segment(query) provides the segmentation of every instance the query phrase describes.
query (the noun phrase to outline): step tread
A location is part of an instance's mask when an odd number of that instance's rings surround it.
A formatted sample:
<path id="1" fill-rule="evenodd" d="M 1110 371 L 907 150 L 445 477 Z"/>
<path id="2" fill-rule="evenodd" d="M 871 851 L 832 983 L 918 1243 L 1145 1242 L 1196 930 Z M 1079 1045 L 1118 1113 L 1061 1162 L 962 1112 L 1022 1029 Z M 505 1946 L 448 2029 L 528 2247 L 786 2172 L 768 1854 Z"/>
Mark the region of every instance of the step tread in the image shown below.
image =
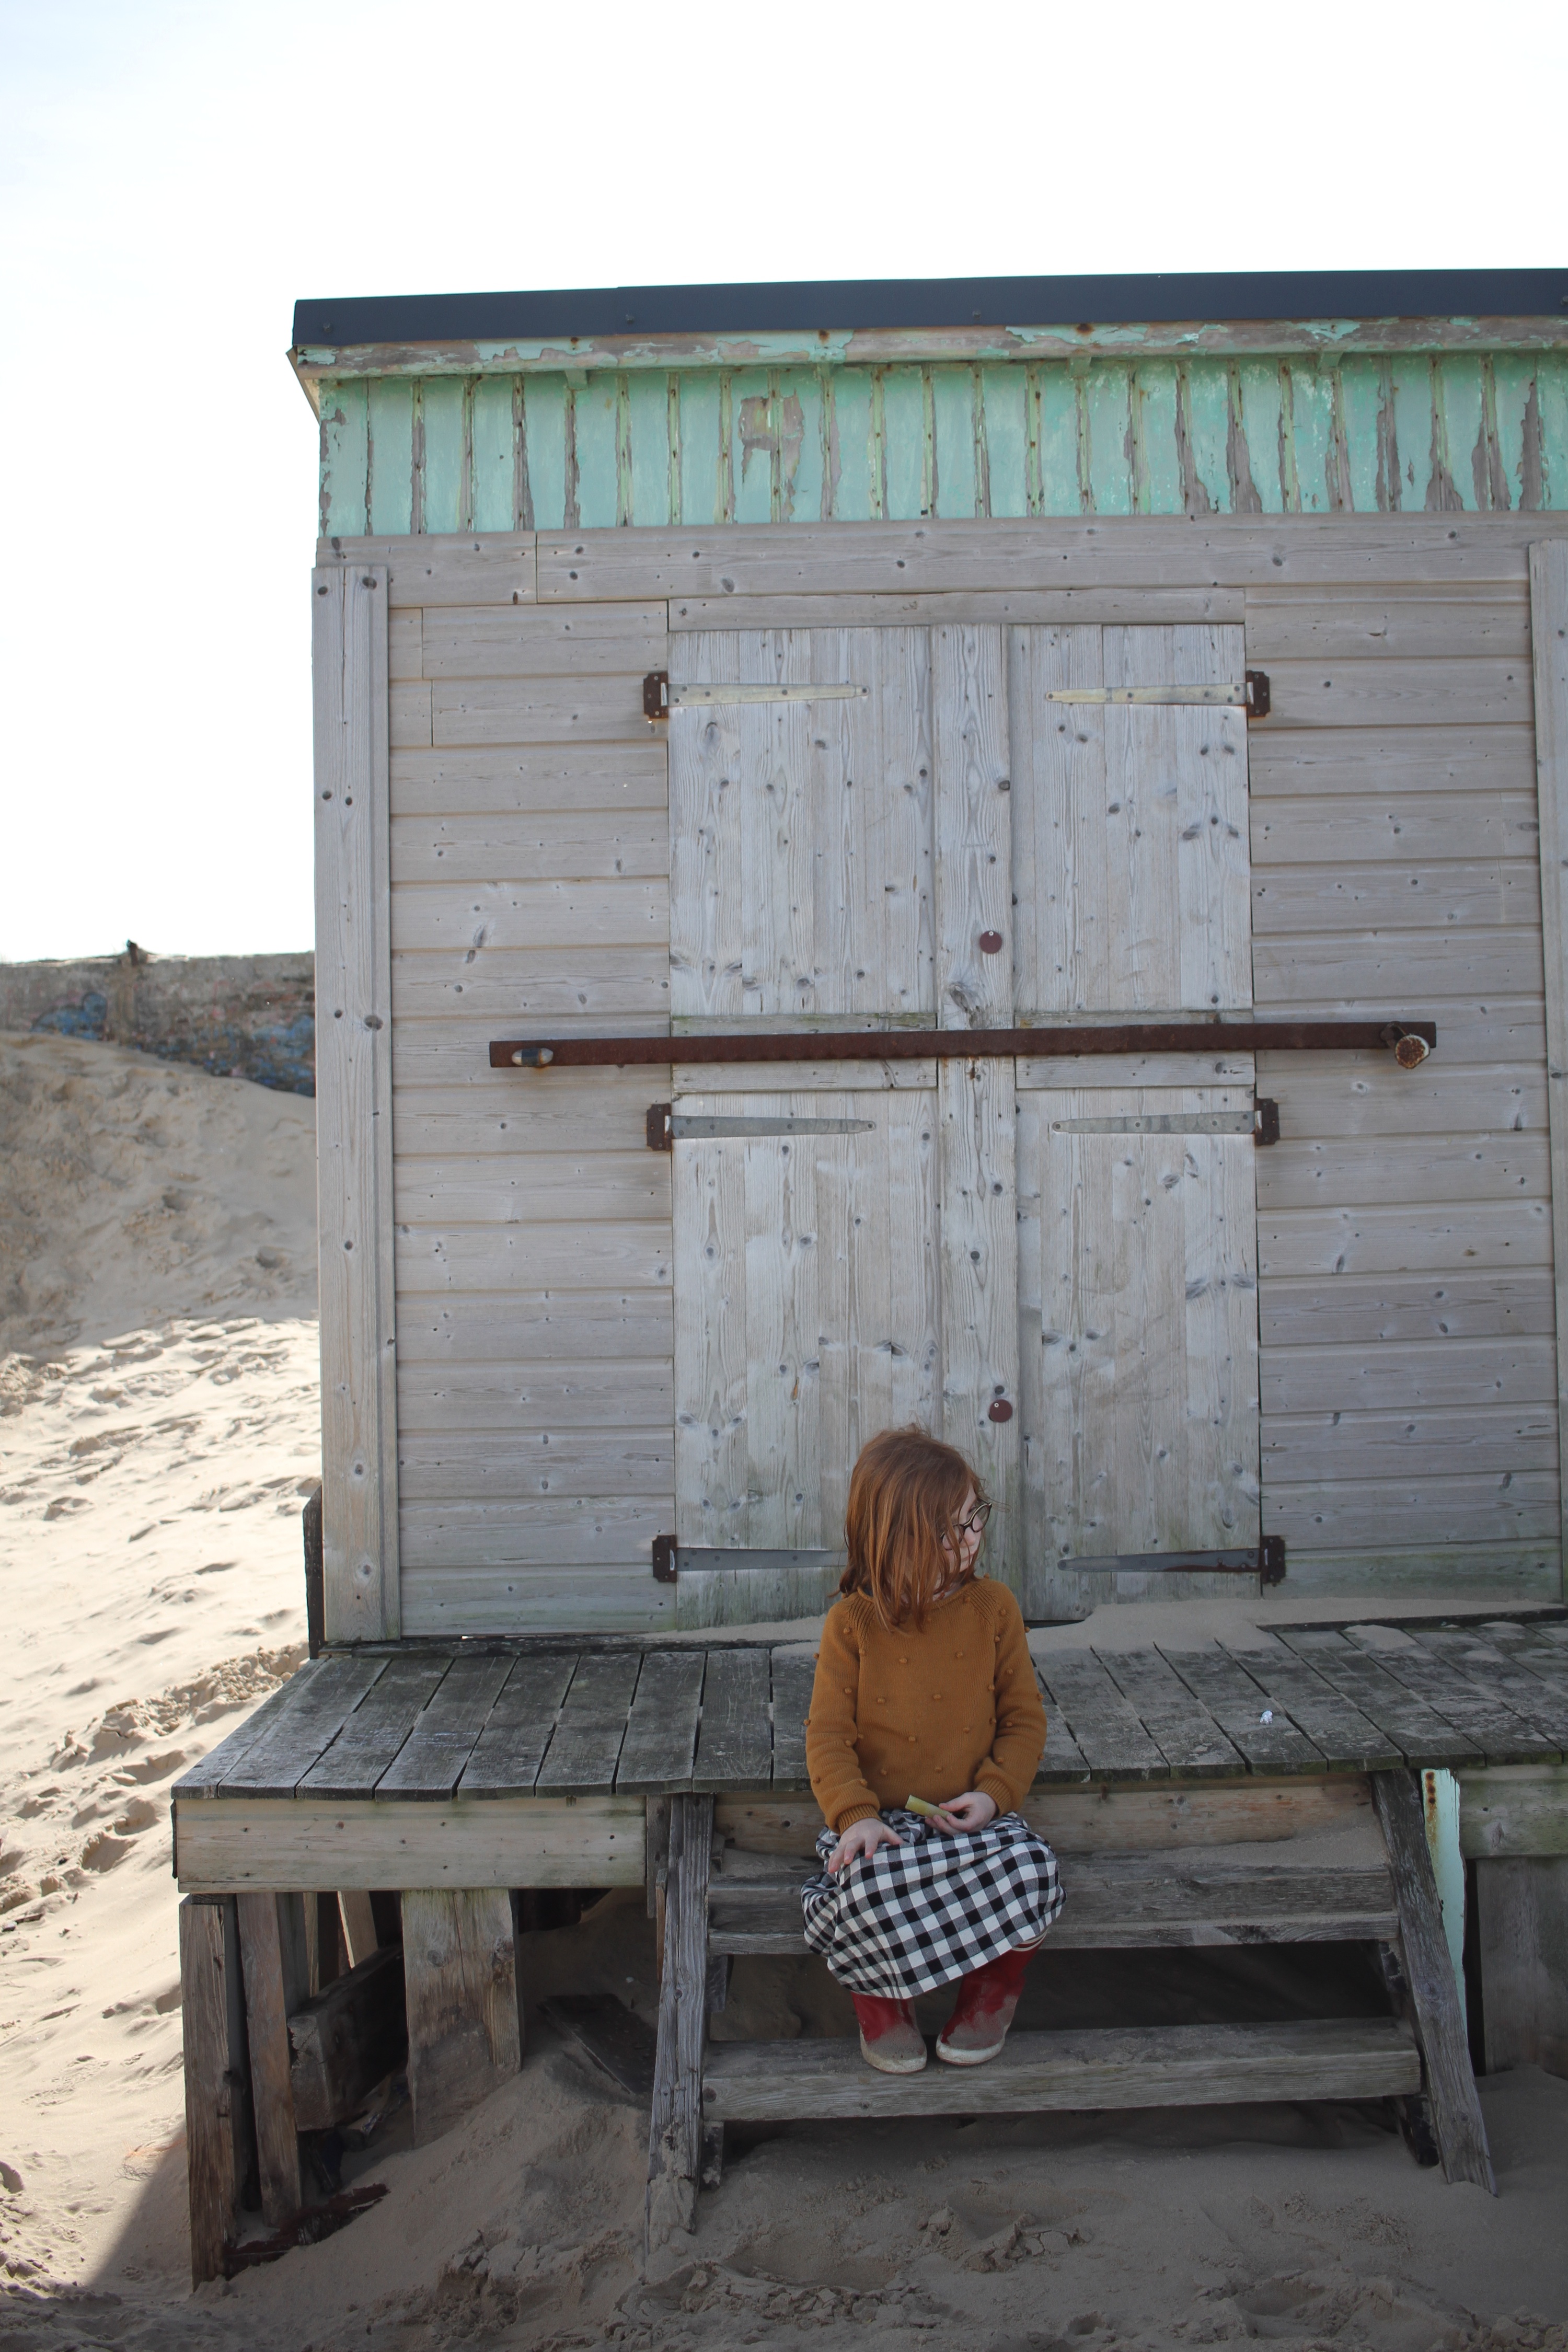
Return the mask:
<path id="1" fill-rule="evenodd" d="M 981 2069 L 953 2068 L 933 2062 L 916 2076 L 880 2075 L 865 2064 L 853 2038 L 710 2044 L 705 2059 L 704 2115 L 710 2121 L 914 2114 L 1118 2108 L 1316 2098 L 1368 2099 L 1420 2091 L 1422 2065 L 1413 2040 L 1402 2022 L 1383 2019 L 1292 2021 L 1263 2024 L 1122 2028 L 1014 2033 L 1000 2056 Z"/>

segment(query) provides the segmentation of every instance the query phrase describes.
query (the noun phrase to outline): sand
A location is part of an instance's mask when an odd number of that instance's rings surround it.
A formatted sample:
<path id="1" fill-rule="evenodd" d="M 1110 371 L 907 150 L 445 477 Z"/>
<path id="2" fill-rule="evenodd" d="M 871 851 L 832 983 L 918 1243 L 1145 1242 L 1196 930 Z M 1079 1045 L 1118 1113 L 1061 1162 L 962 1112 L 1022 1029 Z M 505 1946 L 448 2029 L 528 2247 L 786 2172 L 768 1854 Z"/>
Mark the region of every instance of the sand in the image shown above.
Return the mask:
<path id="1" fill-rule="evenodd" d="M 1568 2084 L 1526 2068 L 1481 2084 L 1502 2195 L 1496 2201 L 1417 2168 L 1375 2110 L 1325 2106 L 789 2129 L 738 2141 L 695 2235 L 640 2264 L 646 2116 L 555 2038 L 536 2008 L 552 1990 L 612 1991 L 651 2021 L 657 2001 L 650 1929 L 638 1896 L 605 1896 L 578 1924 L 523 1939 L 530 2041 L 521 2077 L 429 2148 L 409 2147 L 406 2107 L 346 2168 L 390 2194 L 343 2232 L 233 2283 L 188 2293 L 174 1890 L 169 1873 L 167 1786 L 303 1654 L 300 1495 L 317 1463 L 310 1105 L 107 1047 L 0 1038 L 0 1480 L 7 1656 L 0 1734 L 0 2345 L 153 2352 L 347 2352 L 347 2347 L 602 2346 L 674 2352 L 757 2343 L 935 2345 L 987 2352 L 1270 2341 L 1386 2352 L 1568 2347 Z M 1242 1954 L 1218 1971 L 1186 1956 L 1037 1969 L 1029 1998 L 1038 2014 L 1263 2012 L 1293 1998 L 1289 1976 Z M 719 2033 L 842 2031 L 841 1995 L 808 1961 L 741 1963 Z M 1095 1622 L 1094 1638 L 1127 1639 L 1142 1611 Z M 1367 1997 L 1352 1969 L 1327 1994 L 1351 2009 Z M 1226 1632 L 1275 1610 L 1220 1612 Z"/>

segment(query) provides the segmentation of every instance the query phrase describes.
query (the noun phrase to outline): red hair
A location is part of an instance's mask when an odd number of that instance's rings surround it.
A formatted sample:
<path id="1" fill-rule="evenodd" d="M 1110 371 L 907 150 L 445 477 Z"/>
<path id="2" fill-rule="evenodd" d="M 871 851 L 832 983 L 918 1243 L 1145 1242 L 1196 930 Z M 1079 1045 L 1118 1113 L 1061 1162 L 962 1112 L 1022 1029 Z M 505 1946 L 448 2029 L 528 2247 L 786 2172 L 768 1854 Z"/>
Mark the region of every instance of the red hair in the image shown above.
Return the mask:
<path id="1" fill-rule="evenodd" d="M 880 1433 L 863 1446 L 851 1475 L 845 1524 L 848 1564 L 840 1581 L 841 1594 L 866 1593 L 884 1624 L 895 1628 L 911 1618 L 918 1627 L 962 1555 L 959 1518 L 971 1490 L 977 1505 L 989 1501 L 973 1467 L 962 1453 L 913 1425 Z M 952 1556 L 943 1550 L 944 1538 L 952 1544 Z"/>

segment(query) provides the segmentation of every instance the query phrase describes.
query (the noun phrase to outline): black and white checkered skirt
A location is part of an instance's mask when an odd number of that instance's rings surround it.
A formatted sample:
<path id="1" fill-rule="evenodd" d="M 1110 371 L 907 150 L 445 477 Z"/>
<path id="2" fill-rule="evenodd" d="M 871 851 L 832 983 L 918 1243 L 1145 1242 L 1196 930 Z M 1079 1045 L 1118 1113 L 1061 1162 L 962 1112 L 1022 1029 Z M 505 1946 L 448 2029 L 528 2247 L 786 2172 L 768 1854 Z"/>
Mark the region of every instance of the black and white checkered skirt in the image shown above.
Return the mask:
<path id="1" fill-rule="evenodd" d="M 1054 1854 L 1016 1811 L 1000 1816 L 978 1832 L 942 1832 L 918 1815 L 896 1808 L 880 1816 L 904 1843 L 881 1845 L 832 1877 L 825 1867 L 838 1841 L 830 1828 L 816 1840 L 824 1869 L 802 1886 L 805 1940 L 850 1991 L 900 2000 L 934 1990 L 1043 1935 L 1058 1916 L 1064 1901 Z"/>

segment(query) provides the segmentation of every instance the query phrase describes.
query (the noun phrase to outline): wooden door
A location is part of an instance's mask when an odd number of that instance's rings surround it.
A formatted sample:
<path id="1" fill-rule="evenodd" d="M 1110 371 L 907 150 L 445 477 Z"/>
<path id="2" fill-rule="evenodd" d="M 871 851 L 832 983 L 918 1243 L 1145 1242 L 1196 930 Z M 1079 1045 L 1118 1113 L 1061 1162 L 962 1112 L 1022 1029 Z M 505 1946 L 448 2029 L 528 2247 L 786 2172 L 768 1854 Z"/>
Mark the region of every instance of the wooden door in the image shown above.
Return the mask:
<path id="1" fill-rule="evenodd" d="M 1121 1117 L 1164 1081 L 1195 1118 L 1250 1106 L 1250 1068 L 1229 1065 L 1230 1093 L 1192 1094 L 1213 1063 L 1187 1056 L 1142 1073 L 1137 1097 L 1091 1087 L 1129 1075 L 1083 1059 L 1044 1069 L 982 1056 L 891 1066 L 877 1061 L 874 1033 L 896 1027 L 989 1028 L 1106 1013 L 1222 1010 L 1250 1003 L 1244 722 L 1239 710 L 1053 698 L 1240 679 L 1240 630 L 946 626 L 696 634 L 672 639 L 671 683 L 709 696 L 671 710 L 672 1019 L 676 1032 L 866 1030 L 865 1062 L 676 1072 L 677 1523 L 686 1622 L 816 1607 L 838 1557 L 847 1474 L 860 1443 L 889 1423 L 916 1418 L 969 1450 L 998 1502 L 985 1561 L 1041 1613 L 1077 1607 L 1112 1556 L 1241 1546 L 1257 1517 L 1256 1321 L 1247 1136 L 1208 1129 L 1169 1182 L 1174 1132 L 1140 1129 L 1126 1176 L 1127 1136 L 1080 1124 Z M 1169 1308 L 1189 1280 L 1187 1227 L 1223 1197 L 1227 1306 L 1218 1323 Z M 1038 1341 L 1049 1318 L 1114 1300 L 1115 1343 L 1096 1348 L 1092 1378 L 1059 1382 Z M 1145 1180 L 1157 1192 L 1133 1238 L 1097 1223 L 1100 1201 Z M 1075 1292 L 1058 1297 L 1064 1228 L 1084 1255 Z M 1141 1504 L 1133 1444 L 1157 1470 L 1158 1502 Z M 1080 1193 L 1077 1223 L 1046 1213 L 1064 1185 Z M 1220 1424 L 1207 1407 L 1216 1376 L 1226 1388 Z M 1215 1375 L 1222 1347 L 1245 1369 Z"/>

